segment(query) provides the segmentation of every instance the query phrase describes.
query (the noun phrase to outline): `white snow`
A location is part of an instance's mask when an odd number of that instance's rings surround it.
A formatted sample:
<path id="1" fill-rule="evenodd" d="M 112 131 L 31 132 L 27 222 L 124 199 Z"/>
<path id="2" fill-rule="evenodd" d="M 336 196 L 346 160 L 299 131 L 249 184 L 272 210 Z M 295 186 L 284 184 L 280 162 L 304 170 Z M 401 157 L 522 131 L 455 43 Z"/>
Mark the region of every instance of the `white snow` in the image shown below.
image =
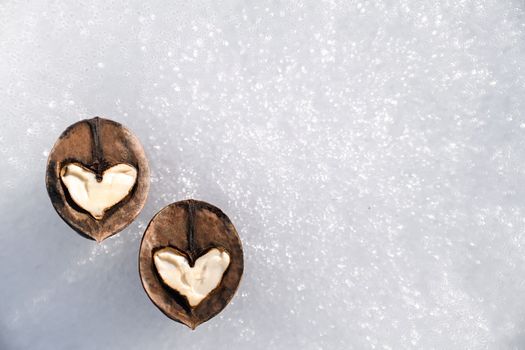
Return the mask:
<path id="1" fill-rule="evenodd" d="M 0 4 L 0 349 L 155 349 L 265 349 L 525 349 L 525 3 L 515 0 L 403 1 L 236 1 L 8 1 Z M 220 315 L 193 331 L 168 319 L 150 302 L 141 286 L 137 269 L 138 247 L 147 224 L 155 213 L 168 203 L 190 197 L 205 200 L 225 210 L 237 228 L 245 249 L 245 275 L 231 304 Z M 152 172 L 152 184 L 146 208 L 126 230 L 98 245 L 75 234 L 55 213 L 43 184 L 47 154 L 60 133 L 71 123 L 98 115 L 120 121 L 136 133 L 145 147 Z"/>

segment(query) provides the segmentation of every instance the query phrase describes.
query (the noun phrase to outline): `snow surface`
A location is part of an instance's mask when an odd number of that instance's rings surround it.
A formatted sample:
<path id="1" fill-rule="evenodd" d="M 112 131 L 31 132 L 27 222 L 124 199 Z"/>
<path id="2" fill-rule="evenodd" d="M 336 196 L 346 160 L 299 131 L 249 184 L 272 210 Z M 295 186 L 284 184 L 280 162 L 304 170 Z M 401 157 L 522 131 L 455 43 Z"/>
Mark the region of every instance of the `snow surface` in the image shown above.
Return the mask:
<path id="1" fill-rule="evenodd" d="M 0 349 L 167 349 L 525 349 L 525 4 L 522 0 L 450 1 L 206 1 L 6 1 L 0 4 L 0 281 Z M 154 213 L 171 202 L 191 197 L 206 200 L 225 210 L 237 227 L 245 248 L 245 274 L 234 300 L 220 315 L 193 331 L 166 318 L 148 299 L 139 282 L 137 258 L 141 236 Z M 98 115 L 109 117 L 127 125 L 143 142 L 152 168 L 152 186 L 145 210 L 125 231 L 99 245 L 74 233 L 55 213 L 43 184 L 47 155 L 60 133 L 73 122 Z"/>

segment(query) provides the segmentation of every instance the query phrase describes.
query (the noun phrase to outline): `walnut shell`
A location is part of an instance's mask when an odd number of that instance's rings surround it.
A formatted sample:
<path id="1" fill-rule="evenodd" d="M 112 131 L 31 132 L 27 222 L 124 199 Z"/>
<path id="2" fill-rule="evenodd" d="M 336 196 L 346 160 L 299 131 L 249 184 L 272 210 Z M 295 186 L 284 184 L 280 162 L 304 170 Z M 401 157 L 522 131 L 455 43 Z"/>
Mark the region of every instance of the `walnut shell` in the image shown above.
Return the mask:
<path id="1" fill-rule="evenodd" d="M 226 215 L 218 208 L 205 202 L 193 200 L 185 200 L 168 205 L 156 214 L 149 224 L 142 239 L 139 256 L 139 268 L 142 284 L 151 301 L 168 317 L 184 324 L 193 329 L 217 314 L 227 305 L 235 293 L 242 277 L 244 267 L 242 245 L 234 226 Z M 191 266 L 201 256 L 211 249 L 216 248 L 225 250 L 230 255 L 230 262 L 218 286 L 205 297 L 197 306 L 191 307 L 185 297 L 165 284 L 160 277 L 153 260 L 153 256 L 156 251 L 168 247 L 172 248 L 185 254 Z"/>
<path id="2" fill-rule="evenodd" d="M 140 212 L 146 201 L 149 188 L 149 166 L 143 149 L 139 141 L 127 128 L 116 122 L 97 117 L 80 121 L 70 126 L 62 133 L 52 149 L 48 158 L 46 176 L 46 187 L 52 203 L 57 212 L 67 224 L 80 234 L 99 242 L 119 232 L 132 222 Z M 72 163 L 77 163 L 92 171 L 100 178 L 106 169 L 119 164 L 127 164 L 137 169 L 137 177 L 135 183 L 127 196 L 107 210 L 102 218 L 97 219 L 77 204 L 71 197 L 60 176 L 62 167 Z"/>

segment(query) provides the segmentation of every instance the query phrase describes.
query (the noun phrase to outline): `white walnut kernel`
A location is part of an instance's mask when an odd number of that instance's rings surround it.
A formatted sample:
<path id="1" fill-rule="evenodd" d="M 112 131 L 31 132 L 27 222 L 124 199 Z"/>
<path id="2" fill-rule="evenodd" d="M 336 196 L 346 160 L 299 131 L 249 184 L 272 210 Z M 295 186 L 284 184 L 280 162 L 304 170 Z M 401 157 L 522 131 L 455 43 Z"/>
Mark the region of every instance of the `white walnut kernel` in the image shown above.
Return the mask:
<path id="1" fill-rule="evenodd" d="M 102 180 L 98 181 L 94 172 L 80 165 L 74 163 L 70 163 L 62 167 L 60 174 L 61 178 L 74 202 L 82 208 L 90 213 L 94 218 L 98 220 L 102 219 L 106 211 L 125 198 L 131 191 L 137 179 L 137 170 L 132 166 L 125 164 L 118 164 L 104 171 L 102 175 Z"/>
<path id="2" fill-rule="evenodd" d="M 160 250 L 154 253 L 154 260 L 155 266 L 163 282 L 187 298 L 191 307 L 195 307 L 219 285 L 222 279 L 223 275 L 230 263 L 230 257 L 227 252 L 214 248 L 198 258 L 195 262 L 194 266 L 190 268 L 187 258 L 176 250 L 168 247 Z"/>

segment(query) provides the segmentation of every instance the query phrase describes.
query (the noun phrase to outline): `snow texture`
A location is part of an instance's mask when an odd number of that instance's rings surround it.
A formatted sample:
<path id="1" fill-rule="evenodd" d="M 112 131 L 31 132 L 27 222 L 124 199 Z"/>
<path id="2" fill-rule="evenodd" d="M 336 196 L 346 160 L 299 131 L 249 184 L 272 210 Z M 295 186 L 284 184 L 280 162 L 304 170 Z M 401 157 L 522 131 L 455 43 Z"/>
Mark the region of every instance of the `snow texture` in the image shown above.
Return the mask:
<path id="1" fill-rule="evenodd" d="M 525 4 L 522 0 L 392 1 L 208 1 L 5 1 L 0 2 L 0 349 L 149 349 L 252 349 L 525 349 Z M 193 331 L 166 318 L 148 299 L 138 277 L 137 259 L 140 240 L 150 218 L 166 204 L 187 198 L 203 199 L 223 209 L 237 227 L 245 249 L 245 274 L 234 300 L 220 315 Z M 120 234 L 98 245 L 77 235 L 55 213 L 43 184 L 47 155 L 60 133 L 73 122 L 98 115 L 124 123 L 141 139 L 150 160 L 152 183 L 149 199 L 139 218 Z"/>

